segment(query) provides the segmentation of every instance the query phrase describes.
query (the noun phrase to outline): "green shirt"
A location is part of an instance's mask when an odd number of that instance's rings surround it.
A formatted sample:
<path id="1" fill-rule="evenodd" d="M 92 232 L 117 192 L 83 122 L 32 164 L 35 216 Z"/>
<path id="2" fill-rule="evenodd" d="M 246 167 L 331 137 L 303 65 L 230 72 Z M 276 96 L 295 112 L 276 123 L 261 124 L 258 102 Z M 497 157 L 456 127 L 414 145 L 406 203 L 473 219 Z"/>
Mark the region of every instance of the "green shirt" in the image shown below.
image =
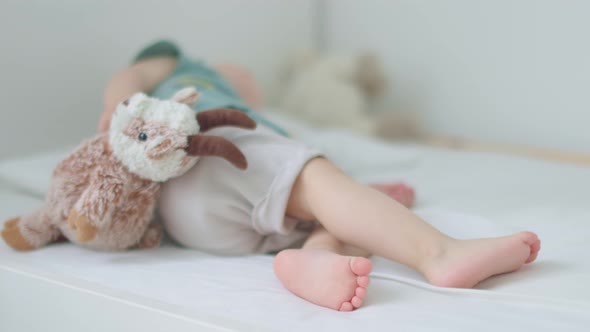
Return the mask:
<path id="1" fill-rule="evenodd" d="M 280 127 L 266 119 L 246 105 L 227 81 L 216 71 L 202 61 L 190 59 L 184 56 L 178 47 L 170 41 L 158 41 L 142 50 L 136 57 L 134 61 L 136 62 L 140 60 L 158 56 L 171 56 L 177 58 L 177 64 L 174 72 L 157 86 L 151 94 L 151 96 L 161 99 L 169 99 L 179 90 L 188 86 L 195 86 L 200 93 L 200 97 L 197 103 L 193 108 L 197 112 L 220 108 L 229 108 L 239 110 L 248 114 L 253 120 L 270 128 L 282 135 L 287 136 L 287 133 Z"/>

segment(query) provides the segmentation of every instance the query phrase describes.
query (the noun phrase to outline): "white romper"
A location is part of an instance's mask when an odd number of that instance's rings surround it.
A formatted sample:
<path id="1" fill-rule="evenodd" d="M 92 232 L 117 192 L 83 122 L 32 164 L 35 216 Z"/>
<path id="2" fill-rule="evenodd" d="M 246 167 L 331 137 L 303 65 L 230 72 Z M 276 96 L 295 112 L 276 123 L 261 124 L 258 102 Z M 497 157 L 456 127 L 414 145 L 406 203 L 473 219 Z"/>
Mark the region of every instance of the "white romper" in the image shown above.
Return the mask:
<path id="1" fill-rule="evenodd" d="M 245 154 L 249 167 L 245 170 L 238 169 L 222 158 L 214 157 L 204 157 L 187 173 L 164 184 L 161 195 L 159 208 L 162 221 L 169 235 L 175 240 L 184 246 L 220 255 L 238 255 L 274 252 L 287 248 L 300 245 L 309 234 L 310 227 L 298 227 L 299 221 L 285 216 L 286 208 L 294 182 L 307 162 L 321 154 L 303 144 L 282 136 L 260 124 L 255 130 L 248 130 L 226 127 L 211 130 L 206 134 L 222 136 L 231 141 Z"/>

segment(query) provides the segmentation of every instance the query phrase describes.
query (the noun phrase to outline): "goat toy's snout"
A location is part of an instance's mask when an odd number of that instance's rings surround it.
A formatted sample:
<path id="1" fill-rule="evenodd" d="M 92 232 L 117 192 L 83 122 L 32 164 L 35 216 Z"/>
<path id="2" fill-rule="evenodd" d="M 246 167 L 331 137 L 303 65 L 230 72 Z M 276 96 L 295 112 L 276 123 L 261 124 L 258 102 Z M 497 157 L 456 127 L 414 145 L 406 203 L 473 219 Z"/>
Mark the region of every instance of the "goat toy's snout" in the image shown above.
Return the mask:
<path id="1" fill-rule="evenodd" d="M 197 134 L 198 135 L 189 136 L 187 144 L 188 145 L 185 150 L 189 156 L 216 156 L 224 158 L 236 167 L 240 169 L 247 169 L 247 160 L 243 153 L 230 141 L 222 137 Z"/>

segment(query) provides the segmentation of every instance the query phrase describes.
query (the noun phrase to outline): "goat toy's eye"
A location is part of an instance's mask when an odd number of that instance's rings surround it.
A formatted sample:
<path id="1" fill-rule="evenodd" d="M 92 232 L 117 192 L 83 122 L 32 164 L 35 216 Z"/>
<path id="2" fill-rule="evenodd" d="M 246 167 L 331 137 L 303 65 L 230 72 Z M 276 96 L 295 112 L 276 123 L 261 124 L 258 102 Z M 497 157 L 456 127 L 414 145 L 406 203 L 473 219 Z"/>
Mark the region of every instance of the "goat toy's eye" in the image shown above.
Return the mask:
<path id="1" fill-rule="evenodd" d="M 146 141 L 148 138 L 147 134 L 145 132 L 141 132 L 140 134 L 139 132 L 138 139 L 141 141 Z"/>

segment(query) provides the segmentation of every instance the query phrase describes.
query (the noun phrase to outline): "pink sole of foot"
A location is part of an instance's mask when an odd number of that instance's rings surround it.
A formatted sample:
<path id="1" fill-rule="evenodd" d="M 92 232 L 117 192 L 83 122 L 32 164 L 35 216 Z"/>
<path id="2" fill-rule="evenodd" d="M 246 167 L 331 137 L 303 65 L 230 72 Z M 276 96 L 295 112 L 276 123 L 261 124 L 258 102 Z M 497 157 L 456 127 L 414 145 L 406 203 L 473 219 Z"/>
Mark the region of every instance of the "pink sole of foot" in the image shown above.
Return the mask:
<path id="1" fill-rule="evenodd" d="M 310 302 L 339 311 L 352 311 L 361 306 L 366 295 L 366 289 L 369 284 L 369 274 L 372 268 L 371 262 L 363 257 L 351 257 L 343 256 L 324 250 L 300 249 L 298 250 L 284 250 L 276 256 L 274 266 L 276 275 L 286 288 L 296 295 Z"/>

